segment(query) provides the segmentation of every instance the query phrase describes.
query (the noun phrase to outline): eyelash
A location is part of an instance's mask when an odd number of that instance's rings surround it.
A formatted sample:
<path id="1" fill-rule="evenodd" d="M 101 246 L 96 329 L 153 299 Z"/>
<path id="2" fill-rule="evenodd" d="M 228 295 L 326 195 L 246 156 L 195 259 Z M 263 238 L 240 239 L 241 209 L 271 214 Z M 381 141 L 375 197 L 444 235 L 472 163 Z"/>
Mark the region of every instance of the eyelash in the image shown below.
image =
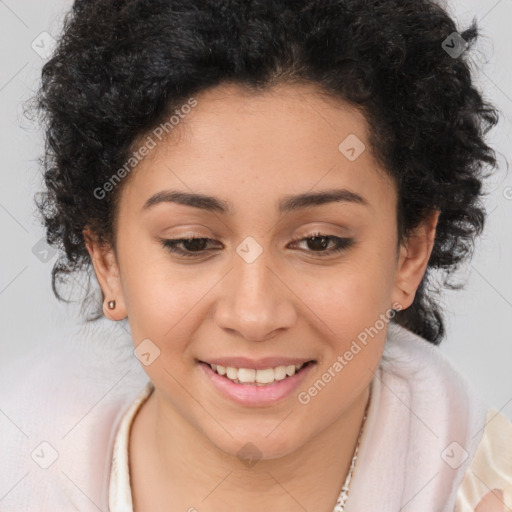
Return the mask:
<path id="1" fill-rule="evenodd" d="M 312 238 L 325 238 L 334 242 L 335 243 L 335 247 L 325 251 L 307 251 L 309 252 L 320 255 L 321 258 L 336 254 L 346 250 L 354 243 L 354 240 L 349 238 L 341 238 L 336 236 L 324 234 L 317 232 L 305 237 L 292 239 L 292 243 L 295 242 L 306 241 Z M 178 255 L 189 258 L 197 258 L 203 255 L 208 250 L 192 251 L 185 251 L 176 247 L 184 242 L 189 242 L 193 240 L 204 240 L 211 241 L 212 239 L 204 237 L 195 237 L 191 237 L 178 239 L 161 239 L 162 246 L 170 252 L 178 254 Z"/>

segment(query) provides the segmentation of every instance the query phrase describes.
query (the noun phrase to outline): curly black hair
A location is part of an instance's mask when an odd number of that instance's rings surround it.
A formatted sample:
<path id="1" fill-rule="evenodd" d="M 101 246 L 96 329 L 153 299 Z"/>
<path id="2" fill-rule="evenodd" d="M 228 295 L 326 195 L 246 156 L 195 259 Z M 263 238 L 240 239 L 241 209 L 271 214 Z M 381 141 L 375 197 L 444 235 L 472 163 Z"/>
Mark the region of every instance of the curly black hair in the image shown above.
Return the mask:
<path id="1" fill-rule="evenodd" d="M 442 271 L 444 286 L 450 286 L 450 274 L 472 254 L 475 238 L 483 228 L 485 212 L 481 202 L 485 167 L 496 168 L 495 152 L 484 142 L 484 136 L 498 121 L 498 111 L 476 89 L 468 61 L 469 49 L 479 36 L 476 20 L 458 35 L 456 24 L 444 8 L 430 0 L 112 0 L 80 0 L 66 15 L 63 31 L 52 58 L 43 66 L 41 86 L 34 100 L 47 136 L 42 162 L 46 189 L 36 202 L 46 228 L 47 242 L 62 251 L 52 271 L 52 291 L 61 299 L 55 282 L 84 267 L 89 273 L 92 267 L 82 232 L 89 225 L 101 241 L 115 245 L 115 221 L 121 184 L 100 200 L 95 193 L 129 157 L 136 141 L 160 124 L 173 111 L 195 94 L 223 83 L 237 83 L 257 93 L 280 83 L 307 83 L 358 108 L 367 118 L 373 153 L 396 183 L 399 199 L 397 219 L 400 240 L 404 239 L 430 211 L 440 210 L 436 238 L 428 268 L 411 307 L 396 314 L 394 321 L 437 345 L 446 333 L 431 272 Z M 452 48 L 465 50 L 459 55 L 448 50 Z"/>

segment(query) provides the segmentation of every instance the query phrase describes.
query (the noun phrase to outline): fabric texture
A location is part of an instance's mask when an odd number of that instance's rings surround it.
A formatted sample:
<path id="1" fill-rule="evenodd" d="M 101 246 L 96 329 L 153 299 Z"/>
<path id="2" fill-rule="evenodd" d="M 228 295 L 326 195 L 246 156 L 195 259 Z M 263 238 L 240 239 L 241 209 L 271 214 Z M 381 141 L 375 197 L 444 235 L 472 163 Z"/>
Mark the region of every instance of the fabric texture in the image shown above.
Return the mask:
<path id="1" fill-rule="evenodd" d="M 120 420 L 148 379 L 139 362 L 134 356 L 130 330 L 127 321 L 113 322 L 104 317 L 97 321 L 58 331 L 50 339 L 42 338 L 40 347 L 0 373 L 0 508 L 1 512 L 66 511 L 108 512 L 108 488 L 112 459 L 113 442 Z"/>
<path id="2" fill-rule="evenodd" d="M 0 511 L 64 510 L 127 512 L 131 510 L 127 447 L 130 424 L 139 407 L 149 395 L 151 384 L 134 354 L 128 323 L 102 319 L 74 330 L 61 332 L 53 339 L 50 352 L 47 342 L 1 375 L 0 424 L 2 435 L 0 451 Z M 373 511 L 386 512 L 473 512 L 484 494 L 498 488 L 503 509 L 491 509 L 497 512 L 511 508 L 512 471 L 511 444 L 512 426 L 510 421 L 493 409 L 489 410 L 474 390 L 437 347 L 396 325 L 390 325 L 382 361 L 372 380 L 372 397 L 345 512 Z"/>
<path id="3" fill-rule="evenodd" d="M 113 456 L 109 487 L 109 508 L 110 512 L 133 512 L 132 492 L 130 485 L 129 458 L 129 442 L 130 430 L 134 419 L 138 411 L 142 405 L 149 397 L 153 391 L 155 386 L 149 381 L 125 414 L 122 420 L 116 436 L 113 451 Z"/>

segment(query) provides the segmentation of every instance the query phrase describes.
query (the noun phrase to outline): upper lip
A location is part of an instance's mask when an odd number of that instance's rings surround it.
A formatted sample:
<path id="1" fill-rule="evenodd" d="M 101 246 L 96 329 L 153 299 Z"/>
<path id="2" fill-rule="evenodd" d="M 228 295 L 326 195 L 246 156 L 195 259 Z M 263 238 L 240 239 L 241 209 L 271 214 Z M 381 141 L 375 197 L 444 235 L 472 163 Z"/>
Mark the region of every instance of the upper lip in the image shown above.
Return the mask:
<path id="1" fill-rule="evenodd" d="M 280 366 L 301 365 L 313 360 L 309 358 L 301 358 L 279 357 L 268 357 L 257 359 L 252 359 L 245 357 L 222 357 L 205 360 L 200 361 L 212 365 L 218 365 L 226 367 L 257 369 L 263 369 L 274 368 Z"/>

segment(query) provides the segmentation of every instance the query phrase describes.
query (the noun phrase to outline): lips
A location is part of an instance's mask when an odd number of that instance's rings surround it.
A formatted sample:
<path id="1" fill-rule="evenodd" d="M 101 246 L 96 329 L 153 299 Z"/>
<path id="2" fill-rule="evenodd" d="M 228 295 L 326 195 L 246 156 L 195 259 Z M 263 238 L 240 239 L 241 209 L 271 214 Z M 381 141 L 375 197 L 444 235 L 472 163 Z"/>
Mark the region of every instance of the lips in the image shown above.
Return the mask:
<path id="1" fill-rule="evenodd" d="M 292 396 L 295 390 L 307 380 L 316 366 L 316 361 L 303 359 L 271 358 L 256 361 L 245 358 L 227 358 L 215 360 L 209 363 L 197 360 L 201 373 L 216 392 L 228 399 L 243 406 L 256 407 L 264 407 L 274 405 Z M 280 367 L 289 368 L 291 375 L 287 375 L 281 380 L 276 379 L 276 370 Z M 219 367 L 218 362 L 247 365 L 242 367 L 230 366 L 224 366 L 225 374 L 219 375 Z M 256 381 L 259 372 L 263 372 L 258 380 L 265 380 L 270 381 L 265 383 Z M 277 377 L 282 377 L 282 370 L 277 370 Z M 228 370 L 232 377 L 237 377 L 233 380 L 227 376 Z M 268 361 L 272 364 L 278 364 L 274 367 L 269 365 Z M 299 365 L 299 371 L 297 371 L 295 364 Z M 257 365 L 261 368 L 253 368 Z M 271 383 L 269 377 L 273 377 Z"/>

